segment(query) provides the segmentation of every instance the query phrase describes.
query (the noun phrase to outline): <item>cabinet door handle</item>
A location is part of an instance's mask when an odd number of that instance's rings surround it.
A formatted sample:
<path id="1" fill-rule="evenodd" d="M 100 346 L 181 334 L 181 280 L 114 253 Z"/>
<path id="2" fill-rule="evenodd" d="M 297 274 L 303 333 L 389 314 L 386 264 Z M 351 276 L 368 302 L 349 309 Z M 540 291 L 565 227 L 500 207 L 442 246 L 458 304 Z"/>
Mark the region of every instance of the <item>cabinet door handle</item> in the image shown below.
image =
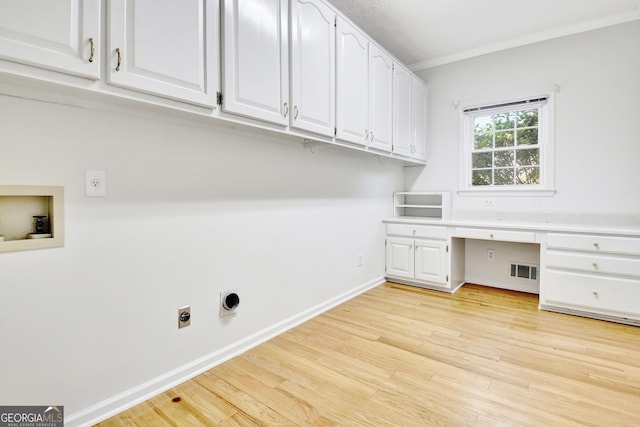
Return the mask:
<path id="1" fill-rule="evenodd" d="M 288 114 L 289 110 L 288 104 L 286 101 L 284 104 L 284 117 L 286 118 Z"/>
<path id="2" fill-rule="evenodd" d="M 365 143 L 368 140 L 369 136 L 369 131 L 367 128 L 365 131 Z"/>
<path id="3" fill-rule="evenodd" d="M 115 71 L 120 71 L 121 63 L 121 53 L 120 48 L 116 48 L 115 50 L 117 55 L 117 65 L 115 69 Z"/>
<path id="4" fill-rule="evenodd" d="M 93 37 L 90 37 L 88 40 L 90 44 L 90 56 L 88 60 L 91 64 L 93 62 L 94 58 L 95 50 L 95 46 Z"/>
<path id="5" fill-rule="evenodd" d="M 298 115 L 298 109 L 297 105 L 294 105 L 294 120 L 297 119 Z"/>
<path id="6" fill-rule="evenodd" d="M 374 132 L 372 131 L 370 135 L 371 139 L 370 137 L 370 142 L 373 142 L 374 138 Z"/>

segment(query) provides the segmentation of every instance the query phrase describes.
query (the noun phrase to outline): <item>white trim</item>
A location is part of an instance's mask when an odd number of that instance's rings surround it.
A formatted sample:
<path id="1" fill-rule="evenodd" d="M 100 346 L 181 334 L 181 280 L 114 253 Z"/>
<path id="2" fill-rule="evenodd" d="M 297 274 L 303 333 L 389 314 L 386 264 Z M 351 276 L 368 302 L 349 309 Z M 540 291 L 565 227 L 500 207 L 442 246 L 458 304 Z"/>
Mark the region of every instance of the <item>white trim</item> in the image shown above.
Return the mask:
<path id="1" fill-rule="evenodd" d="M 492 280 L 481 277 L 472 276 L 470 277 L 465 276 L 465 283 L 476 284 L 483 286 L 495 288 L 511 290 L 539 295 L 540 289 L 539 280 L 535 281 L 528 279 L 510 277 L 510 279 L 517 279 L 512 282 L 508 281 Z M 536 265 L 538 268 L 538 272 L 540 271 L 539 267 Z"/>
<path id="2" fill-rule="evenodd" d="M 519 38 L 515 38 L 504 42 L 499 42 L 468 50 L 451 54 L 439 56 L 416 63 L 407 67 L 413 72 L 467 59 L 483 55 L 513 48 L 523 46 L 570 35 L 633 21 L 640 19 L 640 8 L 639 10 L 620 14 L 603 19 L 597 19 L 579 24 L 530 35 Z"/>
<path id="3" fill-rule="evenodd" d="M 462 197 L 471 196 L 483 197 L 492 196 L 516 196 L 550 197 L 556 194 L 556 189 L 519 189 L 503 188 L 501 189 L 490 190 L 480 189 L 458 190 L 457 194 Z"/>
<path id="4" fill-rule="evenodd" d="M 82 426 L 91 426 L 153 397 L 186 381 L 250 349 L 291 329 L 308 320 L 385 282 L 384 277 L 379 277 L 351 290 L 343 293 L 300 313 L 266 328 L 221 349 L 209 354 L 136 386 L 89 407 L 76 412 L 65 418 L 65 426 L 71 427 Z"/>
<path id="5" fill-rule="evenodd" d="M 459 109 L 459 149 L 458 196 L 552 196 L 556 194 L 555 187 L 555 92 L 542 95 L 516 98 L 509 100 L 482 104 Z M 483 186 L 471 186 L 471 143 L 469 139 L 472 133 L 472 121 L 476 117 L 494 113 L 498 111 L 513 111 L 526 109 L 527 104 L 516 105 L 512 106 L 508 104 L 523 100 L 530 99 L 547 98 L 544 102 L 531 103 L 531 108 L 540 108 L 539 127 L 540 173 L 541 185 Z M 506 103 L 506 107 L 493 109 L 465 112 L 468 108 L 476 108 L 483 105 L 499 105 Z"/>
<path id="6" fill-rule="evenodd" d="M 564 314 L 590 318 L 612 322 L 636 326 L 640 326 L 640 320 L 635 319 L 622 316 L 618 316 L 602 314 L 586 310 L 580 310 L 562 307 L 563 306 L 556 306 L 552 304 L 539 304 L 538 308 L 541 310 L 550 311 Z"/>

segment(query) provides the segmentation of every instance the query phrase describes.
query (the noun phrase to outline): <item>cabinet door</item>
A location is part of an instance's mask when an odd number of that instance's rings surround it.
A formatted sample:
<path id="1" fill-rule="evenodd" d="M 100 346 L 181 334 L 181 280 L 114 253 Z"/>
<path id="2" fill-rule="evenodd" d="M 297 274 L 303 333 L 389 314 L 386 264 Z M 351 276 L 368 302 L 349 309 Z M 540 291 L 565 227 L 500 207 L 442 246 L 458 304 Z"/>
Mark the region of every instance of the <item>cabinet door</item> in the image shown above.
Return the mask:
<path id="1" fill-rule="evenodd" d="M 447 283 L 447 268 L 446 245 L 446 241 L 420 240 L 415 240 L 415 278 L 421 280 L 445 284 Z"/>
<path id="2" fill-rule="evenodd" d="M 412 97 L 412 139 L 413 143 L 412 150 L 412 157 L 421 160 L 426 160 L 426 154 L 427 122 L 427 88 L 419 79 L 414 76 L 413 78 Z"/>
<path id="3" fill-rule="evenodd" d="M 55 1 L 45 0 L 1 0 L 0 5 L 0 58 L 88 78 L 100 79 L 100 49 L 101 43 L 100 32 L 100 0 L 59 0 Z"/>
<path id="4" fill-rule="evenodd" d="M 291 97 L 293 106 L 291 121 L 291 127 L 310 131 L 327 136 L 335 136 L 335 14 L 325 3 L 319 0 L 293 0 L 291 13 L 292 39 L 292 73 L 291 77 L 292 89 Z"/>
<path id="5" fill-rule="evenodd" d="M 396 64 L 394 70 L 394 86 L 393 115 L 394 119 L 393 134 L 393 153 L 409 157 L 411 157 L 413 141 L 414 136 L 412 130 L 412 87 L 413 77 L 410 72 L 403 67 Z"/>
<path id="6" fill-rule="evenodd" d="M 336 113 L 336 137 L 342 140 L 366 146 L 369 133 L 368 126 L 368 48 L 369 44 L 366 37 L 342 18 L 338 17 L 336 34 L 337 42 L 337 49 L 336 72 L 337 76 Z"/>
<path id="7" fill-rule="evenodd" d="M 370 147 L 390 152 L 392 148 L 393 96 L 393 62 L 389 56 L 374 45 L 370 43 L 369 50 L 369 104 L 370 108 L 369 112 L 370 134 Z"/>
<path id="8" fill-rule="evenodd" d="M 393 237 L 388 237 L 386 243 L 386 274 L 390 276 L 409 278 L 414 278 L 414 240 L 410 239 Z"/>
<path id="9" fill-rule="evenodd" d="M 219 72 L 218 67 L 218 0 L 192 0 L 187 2 L 180 0 L 110 0 L 109 5 L 109 82 L 115 85 L 192 103 L 211 107 L 215 105 L 215 94 L 218 87 Z"/>
<path id="10" fill-rule="evenodd" d="M 289 110 L 288 99 L 288 13 L 287 0 L 224 0 L 223 81 L 223 111 L 242 115 L 284 125 L 287 123 Z"/>

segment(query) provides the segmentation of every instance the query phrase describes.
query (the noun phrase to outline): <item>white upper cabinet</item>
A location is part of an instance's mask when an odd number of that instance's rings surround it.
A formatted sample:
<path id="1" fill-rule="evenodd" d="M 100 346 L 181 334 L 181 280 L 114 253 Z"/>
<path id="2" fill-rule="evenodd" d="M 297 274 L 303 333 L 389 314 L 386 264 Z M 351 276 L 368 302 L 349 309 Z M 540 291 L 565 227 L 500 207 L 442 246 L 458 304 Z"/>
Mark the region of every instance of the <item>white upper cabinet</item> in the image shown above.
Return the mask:
<path id="1" fill-rule="evenodd" d="M 101 43 L 100 18 L 100 0 L 95 0 L 0 0 L 0 59 L 18 62 L 92 79 L 100 79 L 100 49 Z"/>
<path id="2" fill-rule="evenodd" d="M 396 64 L 394 71 L 394 114 L 393 145 L 393 153 L 409 157 L 412 152 L 413 139 L 412 124 L 412 87 L 413 77 L 410 72 L 403 67 Z"/>
<path id="3" fill-rule="evenodd" d="M 337 48 L 336 75 L 337 92 L 336 97 L 336 138 L 346 141 L 366 146 L 369 138 L 369 92 L 368 81 L 369 41 L 365 36 L 342 18 L 338 16 L 336 31 Z"/>
<path id="4" fill-rule="evenodd" d="M 288 80 L 288 0 L 224 0 L 223 31 L 223 95 L 222 110 L 278 124 L 287 125 L 290 115 Z"/>
<path id="5" fill-rule="evenodd" d="M 399 64 L 395 64 L 394 75 L 394 118 L 393 141 L 393 153 L 423 161 L 426 157 L 427 111 L 427 89 L 423 82 Z"/>
<path id="6" fill-rule="evenodd" d="M 412 88 L 412 140 L 413 142 L 412 157 L 419 160 L 426 160 L 427 117 L 427 104 L 428 100 L 427 93 L 427 89 L 425 84 L 413 75 Z"/>
<path id="7" fill-rule="evenodd" d="M 109 8 L 108 79 L 111 84 L 187 102 L 210 107 L 214 106 L 219 76 L 218 60 L 219 56 L 219 5 L 217 0 L 162 0 L 110 0 Z"/>
<path id="8" fill-rule="evenodd" d="M 390 56 L 373 44 L 369 45 L 369 122 L 370 124 L 369 147 L 378 149 L 389 152 L 392 150 L 393 96 L 393 62 Z"/>
<path id="9" fill-rule="evenodd" d="M 291 5 L 291 72 L 291 127 L 308 131 L 327 136 L 333 136 L 335 131 L 335 23 L 336 15 L 325 3 L 319 0 L 292 0 Z"/>

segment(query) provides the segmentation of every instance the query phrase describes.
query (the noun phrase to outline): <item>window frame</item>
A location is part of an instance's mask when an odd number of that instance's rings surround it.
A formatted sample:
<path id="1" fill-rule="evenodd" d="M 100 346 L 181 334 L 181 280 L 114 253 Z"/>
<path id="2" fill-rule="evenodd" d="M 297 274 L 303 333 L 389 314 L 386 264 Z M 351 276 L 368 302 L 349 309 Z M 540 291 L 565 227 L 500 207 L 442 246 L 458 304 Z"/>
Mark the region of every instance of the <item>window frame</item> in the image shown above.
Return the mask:
<path id="1" fill-rule="evenodd" d="M 460 108 L 460 150 L 458 194 L 462 196 L 496 196 L 500 195 L 511 196 L 551 196 L 555 194 L 555 161 L 554 120 L 554 93 L 544 94 L 544 95 L 520 98 L 500 102 L 486 103 Z M 474 149 L 474 119 L 478 117 L 523 110 L 538 108 L 538 136 L 540 179 L 540 184 L 488 185 L 472 185 L 472 153 Z M 546 98 L 546 101 L 528 102 L 526 101 Z"/>

